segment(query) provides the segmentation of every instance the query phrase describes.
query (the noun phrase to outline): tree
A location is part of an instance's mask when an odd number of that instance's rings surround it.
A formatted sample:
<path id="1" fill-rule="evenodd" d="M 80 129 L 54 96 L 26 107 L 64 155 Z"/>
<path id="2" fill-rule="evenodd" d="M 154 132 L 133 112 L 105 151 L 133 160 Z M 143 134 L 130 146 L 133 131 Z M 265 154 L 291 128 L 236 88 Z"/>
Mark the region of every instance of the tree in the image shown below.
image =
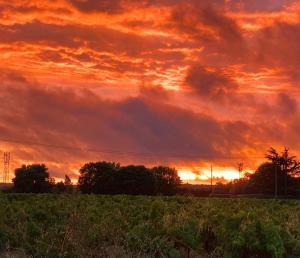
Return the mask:
<path id="1" fill-rule="evenodd" d="M 80 170 L 80 176 L 78 180 L 78 187 L 82 193 L 108 194 L 114 194 L 116 191 L 116 183 L 115 185 L 116 172 L 119 170 L 120 166 L 118 163 L 114 163 L 108 162 L 102 161 L 104 162 L 97 162 L 95 163 L 91 162 L 84 165 Z"/>
<path id="2" fill-rule="evenodd" d="M 289 177 L 292 176 L 299 176 L 300 174 L 300 163 L 297 161 L 295 156 L 290 156 L 289 151 L 285 146 L 284 150 L 283 150 L 280 155 L 274 148 L 271 147 L 268 151 L 266 155 L 266 158 L 278 168 L 274 173 L 276 178 L 274 184 L 275 182 L 276 186 L 280 184 L 280 185 L 284 184 L 284 194 L 286 195 L 288 191 L 288 185 Z M 279 172 L 284 174 L 284 176 L 283 180 L 278 180 L 277 176 L 278 172 L 279 169 L 281 171 Z"/>
<path id="3" fill-rule="evenodd" d="M 239 180 L 241 178 L 241 174 L 243 173 L 244 166 L 243 162 L 239 162 L 237 165 L 237 169 L 239 174 Z"/>
<path id="4" fill-rule="evenodd" d="M 234 181 L 231 191 L 233 193 L 239 193 L 246 194 L 244 193 L 259 194 L 267 194 L 271 195 L 276 194 L 284 195 L 290 194 L 299 196 L 300 192 L 299 190 L 300 182 L 300 163 L 297 161 L 295 156 L 290 155 L 289 150 L 286 148 L 280 153 L 275 149 L 271 147 L 267 152 L 265 156 L 268 161 L 262 164 L 258 167 L 254 173 L 246 173 L 244 178 L 239 179 Z"/>
<path id="5" fill-rule="evenodd" d="M 271 147 L 267 152 L 266 157 L 271 163 L 276 164 L 278 165 L 283 172 L 287 174 L 292 176 L 296 176 L 300 175 L 300 162 L 296 161 L 296 156 L 290 156 L 289 151 L 285 146 L 284 150 L 283 150 L 280 155 L 274 148 Z"/>
<path id="6" fill-rule="evenodd" d="M 284 184 L 283 184 L 286 174 L 281 170 L 279 165 L 270 162 L 266 162 L 262 164 L 261 164 L 253 174 L 249 174 L 248 176 L 249 180 L 248 185 L 248 190 L 250 193 L 269 194 L 271 195 L 275 193 L 275 180 L 282 183 L 278 183 L 278 194 L 283 194 L 284 192 Z M 288 175 L 288 176 L 289 181 L 292 177 Z"/>
<path id="7" fill-rule="evenodd" d="M 148 169 L 144 166 L 137 166 L 131 165 L 129 166 L 121 167 L 117 173 L 117 185 L 118 193 L 122 194 L 139 195 L 153 195 L 155 192 L 155 182 L 154 177 L 150 170 Z"/>
<path id="8" fill-rule="evenodd" d="M 52 183 L 50 176 L 49 178 L 48 168 L 43 164 L 34 164 L 32 165 L 22 165 L 22 167 L 16 169 L 15 172 L 15 178 L 13 178 L 14 187 L 14 191 L 18 192 L 31 193 L 42 193 L 49 192 L 51 191 Z"/>
<path id="9" fill-rule="evenodd" d="M 65 188 L 65 192 L 68 193 L 73 193 L 73 185 L 71 180 L 69 176 L 67 175 L 65 175 L 64 184 Z"/>
<path id="10" fill-rule="evenodd" d="M 53 193 L 72 193 L 73 191 L 73 187 L 70 177 L 67 175 L 65 175 L 65 177 L 64 181 L 59 181 L 61 182 L 56 183 L 52 190 Z"/>
<path id="11" fill-rule="evenodd" d="M 156 190 L 155 188 L 156 193 L 167 194 L 174 194 L 175 191 L 177 186 L 181 184 L 181 181 L 177 171 L 175 168 L 166 167 L 162 166 L 157 166 L 159 167 L 155 167 L 151 170 L 155 178 L 155 182 Z"/>
<path id="12" fill-rule="evenodd" d="M 59 181 L 61 182 L 57 182 L 54 187 L 53 186 L 52 193 L 58 194 L 56 193 L 66 193 L 66 187 L 63 181 Z"/>
<path id="13" fill-rule="evenodd" d="M 95 163 L 86 163 L 80 170 L 80 176 L 78 182 L 79 190 L 83 193 L 106 194 L 119 194 L 142 195 L 152 195 L 160 193 L 163 194 L 174 194 L 176 188 L 181 182 L 176 170 L 168 167 L 157 167 L 150 169 L 144 166 L 128 165 L 130 166 L 121 166 L 117 163 L 103 162 L 99 162 Z"/>
<path id="14" fill-rule="evenodd" d="M 72 182 L 69 176 L 67 175 L 65 175 L 64 184 L 67 185 L 72 185 Z"/>

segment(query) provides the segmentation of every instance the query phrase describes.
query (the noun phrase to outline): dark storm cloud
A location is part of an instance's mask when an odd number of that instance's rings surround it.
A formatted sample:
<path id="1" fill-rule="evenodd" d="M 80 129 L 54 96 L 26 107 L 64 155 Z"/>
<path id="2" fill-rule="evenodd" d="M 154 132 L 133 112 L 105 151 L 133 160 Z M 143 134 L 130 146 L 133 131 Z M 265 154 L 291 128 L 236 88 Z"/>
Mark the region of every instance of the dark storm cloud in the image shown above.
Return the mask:
<path id="1" fill-rule="evenodd" d="M 236 60 L 240 59 L 247 47 L 240 28 L 235 20 L 225 15 L 223 10 L 210 4 L 200 2 L 189 4 L 184 3 L 173 8 L 173 10 L 170 21 L 170 26 L 177 29 L 181 33 L 192 39 L 197 40 L 212 51 L 218 51 L 220 55 L 228 55 L 236 58 Z"/>
<path id="2" fill-rule="evenodd" d="M 119 53 L 123 53 L 134 56 L 140 54 L 144 51 L 150 51 L 156 49 L 176 47 L 181 45 L 175 42 L 171 43 L 166 38 L 157 36 L 141 36 L 131 33 L 126 33 L 107 28 L 103 26 L 59 25 L 42 23 L 38 21 L 33 22 L 24 24 L 15 24 L 11 26 L 0 26 L 0 42 L 5 43 L 13 43 L 22 42 L 36 44 L 55 46 L 62 46 L 70 48 L 78 48 L 84 46 L 99 51 L 103 51 Z"/>
<path id="3" fill-rule="evenodd" d="M 292 24 L 281 22 L 276 22 L 273 26 L 269 26 L 263 29 L 258 33 L 257 38 L 257 44 L 258 48 L 257 61 L 258 65 L 260 63 L 275 67 L 283 68 L 288 67 L 293 67 L 300 68 L 300 46 L 298 43 L 300 40 L 300 24 Z"/>
<path id="4" fill-rule="evenodd" d="M 278 108 L 277 109 L 280 115 L 281 113 L 282 117 L 287 118 L 291 116 L 294 116 L 298 111 L 298 103 L 296 99 L 292 97 L 285 93 L 281 93 L 278 95 L 277 104 Z"/>
<path id="5" fill-rule="evenodd" d="M 145 94 L 140 97 L 126 99 L 118 101 L 111 101 L 105 100 L 89 91 L 77 91 L 58 88 L 45 89 L 40 86 L 33 86 L 27 83 L 17 86 L 8 83 L 2 88 L 1 97 L 1 120 L 6 122 L 0 124 L 2 130 L 7 131 L 7 138 L 33 140 L 54 144 L 74 145 L 76 143 L 90 148 L 113 149 L 119 152 L 127 151 L 162 153 L 167 153 L 171 155 L 182 155 L 181 159 L 188 159 L 185 155 L 197 155 L 215 158 L 223 154 L 221 149 L 233 150 L 247 143 L 243 137 L 250 129 L 246 123 L 240 122 L 220 122 L 209 116 L 179 108 L 156 99 L 150 94 Z M 15 109 L 15 113 L 5 113 L 3 106 Z M 18 126 L 12 126 L 16 122 Z"/>
<path id="6" fill-rule="evenodd" d="M 204 97 L 208 97 L 214 99 L 222 99 L 230 95 L 236 91 L 238 87 L 237 83 L 228 76 L 224 74 L 220 71 L 213 71 L 199 64 L 191 66 L 188 71 L 185 81 L 189 88 L 196 92 L 199 96 Z"/>
<path id="7" fill-rule="evenodd" d="M 123 9 L 122 4 L 122 0 L 69 0 L 71 4 L 79 10 L 83 12 L 98 12 L 113 13 L 117 13 L 122 11 Z"/>
<path id="8" fill-rule="evenodd" d="M 273 12 L 278 11 L 283 9 L 289 4 L 293 3 L 297 3 L 297 0 L 246 0 L 242 1 L 238 0 L 230 0 L 228 3 L 229 7 L 233 10 L 241 10 L 249 12 Z"/>
<path id="9" fill-rule="evenodd" d="M 153 7 L 153 6 L 157 7 L 172 6 L 183 3 L 188 3 L 192 5 L 197 6 L 207 4 L 224 4 L 224 0 L 200 0 L 202 1 L 194 0 L 67 0 L 76 8 L 82 12 L 99 12 L 113 14 L 120 13 L 125 11 L 129 8 L 142 8 Z"/>

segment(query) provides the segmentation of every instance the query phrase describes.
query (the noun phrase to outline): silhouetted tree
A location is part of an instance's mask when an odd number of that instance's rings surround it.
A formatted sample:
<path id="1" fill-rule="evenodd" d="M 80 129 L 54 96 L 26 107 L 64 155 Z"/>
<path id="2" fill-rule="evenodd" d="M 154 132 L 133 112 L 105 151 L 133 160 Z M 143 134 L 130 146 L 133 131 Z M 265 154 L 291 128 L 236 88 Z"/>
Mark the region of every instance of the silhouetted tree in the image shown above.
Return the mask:
<path id="1" fill-rule="evenodd" d="M 231 194 L 244 194 L 249 193 L 248 189 L 249 181 L 249 173 L 248 173 L 244 175 L 246 176 L 238 179 L 235 179 L 232 183 L 228 183 L 231 184 L 230 193 Z"/>
<path id="2" fill-rule="evenodd" d="M 284 175 L 282 180 L 282 178 L 278 178 L 277 182 L 278 186 L 282 187 L 282 184 L 284 187 L 284 194 L 286 195 L 288 192 L 288 186 L 289 178 L 292 176 L 299 176 L 300 174 L 300 163 L 297 161 L 295 156 L 290 156 L 289 151 L 285 146 L 284 150 L 280 154 L 273 148 L 271 147 L 268 151 L 266 155 L 266 158 L 276 167 L 277 165 L 278 169 L 273 173 L 283 173 Z"/>
<path id="3" fill-rule="evenodd" d="M 239 174 L 239 179 L 240 179 L 243 172 L 244 166 L 243 162 L 239 162 L 237 165 L 237 169 Z"/>
<path id="4" fill-rule="evenodd" d="M 64 183 L 65 187 L 65 191 L 68 193 L 73 193 L 73 185 L 71 180 L 69 176 L 67 175 L 65 175 Z"/>
<path id="5" fill-rule="evenodd" d="M 48 168 L 43 164 L 34 164 L 32 165 L 24 165 L 21 167 L 16 169 L 15 172 L 15 178 L 12 180 L 14 184 L 14 191 L 16 192 L 33 193 L 41 193 L 50 192 L 53 185 L 52 182 L 54 181 L 49 177 Z"/>
<path id="6" fill-rule="evenodd" d="M 59 181 L 61 182 L 57 182 L 54 186 L 52 190 L 52 193 L 66 193 L 66 189 L 65 185 L 63 181 Z"/>
<path id="7" fill-rule="evenodd" d="M 99 162 L 93 163 L 93 162 L 85 164 L 80 170 L 80 176 L 78 180 L 78 187 L 82 193 L 108 194 L 112 194 L 116 193 L 116 172 L 120 169 L 120 165 L 116 163 L 107 162 Z"/>
<path id="8" fill-rule="evenodd" d="M 181 185 L 181 181 L 177 171 L 175 168 L 166 167 L 162 166 L 157 166 L 159 167 L 155 167 L 151 170 L 155 178 L 155 189 L 156 193 L 163 194 L 168 194 L 166 195 L 174 194 L 176 190 L 177 186 Z"/>
<path id="9" fill-rule="evenodd" d="M 283 172 L 287 174 L 287 175 L 296 176 L 300 175 L 300 163 L 296 160 L 296 156 L 290 156 L 289 151 L 287 148 L 284 148 L 280 155 L 275 149 L 271 147 L 267 152 L 266 157 L 268 160 L 274 164 L 277 164 Z"/>
<path id="10" fill-rule="evenodd" d="M 70 177 L 67 175 L 65 175 L 65 177 L 64 181 L 61 181 L 55 184 L 52 190 L 53 193 L 72 193 L 73 191 L 73 187 Z"/>
<path id="11" fill-rule="evenodd" d="M 78 182 L 79 190 L 83 193 L 106 194 L 119 194 L 142 195 L 152 195 L 160 193 L 163 194 L 173 194 L 176 188 L 180 183 L 180 179 L 175 169 L 166 167 L 156 167 L 152 169 L 149 169 L 144 166 L 137 166 L 133 165 L 127 166 L 121 166 L 117 163 L 101 162 L 95 163 L 86 163 L 80 170 L 80 176 Z"/>
<path id="12" fill-rule="evenodd" d="M 286 194 L 298 195 L 300 194 L 298 190 L 300 185 L 300 181 L 299 177 L 300 173 L 300 163 L 297 161 L 295 156 L 291 156 L 288 149 L 286 148 L 280 153 L 275 150 L 274 148 L 270 148 L 267 152 L 265 157 L 269 161 L 260 165 L 254 173 L 247 173 L 244 178 L 242 178 L 239 180 L 235 180 L 232 185 L 231 193 L 243 194 L 247 193 L 256 194 L 267 194 L 271 195 L 275 194 L 277 188 L 277 194 L 281 195 Z"/>
<path id="13" fill-rule="evenodd" d="M 275 182 L 276 174 L 274 173 L 277 173 L 278 186 L 278 194 L 283 194 L 284 192 L 284 185 L 283 183 L 285 179 L 286 174 L 281 170 L 279 165 L 273 163 L 267 162 L 262 164 L 258 167 L 258 169 L 253 174 L 249 174 L 248 191 L 251 193 L 268 194 L 273 195 L 275 190 Z M 287 175 L 289 179 L 290 181 L 290 176 L 288 175 Z"/>
<path id="14" fill-rule="evenodd" d="M 69 176 L 67 175 L 65 175 L 64 184 L 67 185 L 72 185 L 72 182 Z"/>
<path id="15" fill-rule="evenodd" d="M 149 169 L 148 169 L 144 166 L 137 166 L 132 165 L 128 166 L 122 167 L 118 170 L 117 175 L 117 185 L 118 193 L 124 194 L 137 195 L 153 195 L 155 192 L 155 180 L 153 175 Z"/>

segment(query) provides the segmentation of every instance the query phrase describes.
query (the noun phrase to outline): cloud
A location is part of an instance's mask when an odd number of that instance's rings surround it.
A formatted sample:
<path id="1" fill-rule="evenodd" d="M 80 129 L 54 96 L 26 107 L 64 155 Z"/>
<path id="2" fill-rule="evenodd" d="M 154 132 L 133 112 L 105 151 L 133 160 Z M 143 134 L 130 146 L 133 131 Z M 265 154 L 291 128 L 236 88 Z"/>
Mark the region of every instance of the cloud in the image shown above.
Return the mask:
<path id="1" fill-rule="evenodd" d="M 234 122 L 219 121 L 207 115 L 180 108 L 155 98 L 151 94 L 115 101 L 104 100 L 98 95 L 87 90 L 76 90 L 57 88 L 46 89 L 41 86 L 27 83 L 14 86 L 8 83 L 3 87 L 0 95 L 1 103 L 1 110 L 0 114 L 1 120 L 0 128 L 4 132 L 3 136 L 14 140 L 32 141 L 56 145 L 74 146 L 80 148 L 114 150 L 109 155 L 111 159 L 120 160 L 124 159 L 123 153 L 128 160 L 140 159 L 137 162 L 148 162 L 147 157 L 143 153 L 156 153 L 155 160 L 163 162 L 167 159 L 176 163 L 176 160 L 195 161 L 202 158 L 216 158 L 235 150 L 248 143 L 244 136 L 250 131 L 250 127 L 245 123 L 240 121 Z M 54 163 L 57 159 L 61 162 L 73 160 L 87 160 L 90 156 L 84 152 L 80 153 L 70 150 L 59 150 L 55 152 L 42 146 L 35 148 L 28 146 L 32 151 L 32 160 L 38 160 L 45 157 Z M 16 150 L 15 156 L 23 157 L 22 150 Z M 4 112 L 12 108 L 15 112 Z M 63 154 L 57 156 L 58 152 Z"/>
<path id="2" fill-rule="evenodd" d="M 290 78 L 299 79 L 298 70 L 300 67 L 300 61 L 298 57 L 300 56 L 300 47 L 298 43 L 300 39 L 300 24 L 291 24 L 284 22 L 276 22 L 273 26 L 269 26 L 261 30 L 257 35 L 256 41 L 257 47 L 256 64 L 259 65 L 282 69 L 286 71 L 286 73 L 290 75 Z"/>
<path id="3" fill-rule="evenodd" d="M 170 20 L 170 26 L 175 27 L 179 33 L 183 33 L 187 37 L 198 41 L 211 50 L 216 50 L 220 51 L 220 55 L 233 55 L 237 59 L 247 48 L 242 32 L 235 20 L 225 15 L 220 5 L 217 9 L 215 4 L 214 6 L 206 2 L 200 2 L 192 2 L 192 4 L 188 4 L 184 3 L 173 8 L 172 14 Z"/>
<path id="4" fill-rule="evenodd" d="M 122 0 L 100 0 L 102 1 L 96 0 L 69 0 L 71 4 L 79 10 L 83 12 L 103 12 L 112 14 L 121 12 L 123 9 L 122 4 Z"/>
<path id="5" fill-rule="evenodd" d="M 278 22 L 272 26 L 267 27 L 263 29 L 259 32 L 257 40 L 258 40 L 259 48 L 260 52 L 258 57 L 260 57 L 259 61 L 267 62 L 271 65 L 275 65 L 276 66 L 281 65 L 284 63 L 299 66 L 300 62 L 298 57 L 300 50 L 299 44 L 296 44 L 300 37 L 300 24 L 290 24 L 282 22 Z"/>
<path id="6" fill-rule="evenodd" d="M 290 96 L 285 93 L 280 93 L 278 96 L 277 102 L 278 108 L 283 118 L 287 118 L 291 116 L 294 116 L 298 111 L 298 104 L 297 100 Z"/>
<path id="7" fill-rule="evenodd" d="M 2 33 L 0 40 L 1 43 L 16 43 L 23 42 L 37 45 L 56 46 L 74 48 L 87 47 L 94 50 L 104 52 L 110 52 L 122 54 L 126 54 L 130 56 L 136 56 L 142 54 L 143 51 L 148 51 L 172 47 L 165 37 L 153 36 L 140 36 L 133 33 L 126 33 L 102 26 L 67 25 L 48 24 L 37 21 L 24 24 L 16 24 L 9 26 L 0 25 L 0 33 Z"/>
<path id="8" fill-rule="evenodd" d="M 15 0 L 0 4 L 0 71 L 0 132 L 3 137 L 25 139 L 61 145 L 71 144 L 80 148 L 97 148 L 119 150 L 110 154 L 58 149 L 50 150 L 41 146 L 20 146 L 13 151 L 20 161 L 48 159 L 56 172 L 80 166 L 85 160 L 104 159 L 122 159 L 135 162 L 134 158 L 148 162 L 150 157 L 130 155 L 129 152 L 175 153 L 178 157 L 170 160 L 178 163 L 199 162 L 183 155 L 207 155 L 216 158 L 226 155 L 238 155 L 261 152 L 270 142 L 282 145 L 290 144 L 300 148 L 297 143 L 299 128 L 298 88 L 299 84 L 300 28 L 296 5 L 290 6 L 290 1 L 253 0 L 249 1 L 197 0 L 131 0 L 96 1 L 90 0 L 42 1 L 33 0 L 22 4 Z M 156 162 L 168 162 L 167 158 L 160 157 L 150 160 Z"/>
<path id="9" fill-rule="evenodd" d="M 144 83 L 140 88 L 139 91 L 139 96 L 143 98 L 155 100 L 159 100 L 163 102 L 170 99 L 170 95 L 172 95 L 166 90 L 160 86 L 155 86 L 147 84 Z"/>
<path id="10" fill-rule="evenodd" d="M 232 0 L 228 1 L 228 3 L 231 9 L 237 11 L 241 10 L 249 12 L 273 12 L 281 10 L 285 8 L 289 4 L 297 2 L 296 0 L 246 0 L 242 1 L 236 0 Z"/>
<path id="11" fill-rule="evenodd" d="M 196 92 L 199 96 L 204 97 L 211 99 L 223 99 L 236 92 L 238 86 L 236 82 L 228 76 L 224 74 L 220 71 L 212 70 L 199 64 L 191 66 L 188 71 L 186 77 L 185 81 L 189 88 Z"/>

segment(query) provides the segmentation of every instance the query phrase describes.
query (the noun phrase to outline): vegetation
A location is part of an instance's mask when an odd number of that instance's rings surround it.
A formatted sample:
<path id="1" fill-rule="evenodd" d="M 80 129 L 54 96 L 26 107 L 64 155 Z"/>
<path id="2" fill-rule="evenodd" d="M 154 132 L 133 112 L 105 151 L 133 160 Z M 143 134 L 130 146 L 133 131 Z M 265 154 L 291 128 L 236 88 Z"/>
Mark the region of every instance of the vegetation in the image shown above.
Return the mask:
<path id="1" fill-rule="evenodd" d="M 266 155 L 267 162 L 260 165 L 254 173 L 246 173 L 244 177 L 227 184 L 218 184 L 213 187 L 213 193 L 210 188 L 194 189 L 182 186 L 177 171 L 173 168 L 160 166 L 152 168 L 132 165 L 128 166 L 122 166 L 118 163 L 106 162 L 91 162 L 84 165 L 80 170 L 80 175 L 78 181 L 78 188 L 81 193 L 88 194 L 117 194 L 140 195 L 172 195 L 177 194 L 203 196 L 207 196 L 213 194 L 249 194 L 292 197 L 300 197 L 300 163 L 296 160 L 295 156 L 291 156 L 286 148 L 279 154 L 274 148 L 269 149 Z M 53 179 L 49 177 L 48 168 L 43 164 L 34 164 L 17 168 L 15 172 L 14 185 L 13 192 L 36 193 L 72 193 L 74 188 L 69 177 L 65 175 L 65 180 L 57 183 Z M 239 173 L 243 171 L 243 165 L 241 162 L 238 166 Z"/>
<path id="2" fill-rule="evenodd" d="M 142 257 L 187 257 L 187 252 L 192 257 L 209 257 L 252 258 L 259 257 L 267 258 L 300 257 L 300 202 L 295 200 L 284 201 L 276 200 L 230 199 L 181 197 L 163 197 L 86 195 L 24 194 L 1 194 L 0 199 L 0 255 L 21 253 L 26 257 L 110 257 Z"/>
<path id="3" fill-rule="evenodd" d="M 80 176 L 78 180 L 78 191 L 74 188 L 69 177 L 65 175 L 65 180 L 57 183 L 51 178 L 45 165 L 41 164 L 25 165 L 15 171 L 13 194 L 0 194 L 0 257 L 155 257 L 266 258 L 293 258 L 300 257 L 300 201 L 295 200 L 245 199 L 234 198 L 230 199 L 182 197 L 155 197 L 150 195 L 167 195 L 182 194 L 187 195 L 191 193 L 182 187 L 176 170 L 168 167 L 122 166 L 117 163 L 98 162 L 85 164 L 80 170 Z M 298 195 L 300 187 L 299 164 L 286 148 L 281 154 L 271 148 L 266 155 L 268 161 L 260 165 L 254 174 L 248 174 L 243 178 L 227 184 L 214 185 L 214 194 L 232 194 L 249 193 L 273 195 L 276 190 L 278 195 Z M 211 188 L 207 187 L 204 194 L 211 195 Z M 242 164 L 238 167 L 242 171 Z M 79 191 L 86 195 L 79 195 Z M 66 193 L 58 195 L 52 193 Z M 28 194 L 17 194 L 21 192 Z"/>
<path id="4" fill-rule="evenodd" d="M 80 170 L 80 176 L 78 180 L 78 187 L 82 193 L 109 194 L 151 195 L 158 194 L 174 194 L 177 186 L 180 184 L 180 179 L 175 169 L 167 167 L 156 167 L 149 169 L 144 166 L 136 166 L 132 165 L 128 166 L 120 166 L 120 164 L 105 162 L 99 162 L 95 163 L 89 163 L 84 165 Z"/>
<path id="5" fill-rule="evenodd" d="M 80 176 L 78 180 L 78 188 L 82 193 L 89 194 L 118 194 L 141 195 L 156 195 L 163 194 L 172 195 L 176 192 L 176 188 L 181 182 L 176 169 L 162 166 L 149 169 L 144 166 L 120 166 L 120 164 L 107 162 L 100 162 L 92 163 L 92 162 L 84 165 L 80 170 Z M 65 180 L 55 183 L 54 179 L 49 177 L 48 168 L 43 164 L 34 164 L 15 169 L 15 174 L 13 191 L 19 193 L 72 193 L 74 189 L 70 179 L 66 174 Z"/>
<path id="6" fill-rule="evenodd" d="M 51 188 L 51 180 L 49 176 L 48 169 L 44 164 L 40 165 L 41 164 L 35 164 L 31 165 L 24 165 L 21 167 L 16 169 L 15 172 L 15 178 L 13 178 L 14 188 L 15 192 L 33 193 L 50 192 Z"/>
<path id="7" fill-rule="evenodd" d="M 231 183 L 232 189 L 231 187 L 232 192 L 240 194 L 263 194 L 272 195 L 277 194 L 283 196 L 300 196 L 300 163 L 296 160 L 295 156 L 291 156 L 288 149 L 285 148 L 280 155 L 274 148 L 270 148 L 267 153 L 266 157 L 268 161 L 260 165 L 257 169 L 253 174 L 248 173 L 245 177 L 239 180 L 235 180 L 232 185 Z"/>
<path id="8" fill-rule="evenodd" d="M 52 186 L 52 192 L 55 193 L 66 193 L 70 194 L 74 192 L 74 188 L 70 178 L 68 175 L 65 175 L 65 177 L 64 181 L 61 181 L 55 184 L 53 181 Z"/>
<path id="9" fill-rule="evenodd" d="M 65 180 L 57 183 L 56 184 L 54 178 L 51 178 L 49 175 L 48 169 L 45 164 L 33 164 L 31 165 L 24 165 L 19 168 L 15 169 L 15 177 L 12 179 L 13 183 L 13 192 L 20 193 L 73 193 L 73 186 L 70 178 L 65 174 Z M 7 190 L 5 191 L 9 192 L 12 190 Z"/>

